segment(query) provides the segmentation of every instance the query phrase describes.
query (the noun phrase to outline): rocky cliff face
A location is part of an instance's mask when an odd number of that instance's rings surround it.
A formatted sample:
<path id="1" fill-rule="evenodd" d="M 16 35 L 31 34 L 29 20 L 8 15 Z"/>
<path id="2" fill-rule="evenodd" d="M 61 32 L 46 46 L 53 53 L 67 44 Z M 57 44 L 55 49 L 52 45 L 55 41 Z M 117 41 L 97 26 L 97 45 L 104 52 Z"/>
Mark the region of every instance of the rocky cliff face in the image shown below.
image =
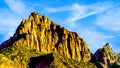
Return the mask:
<path id="1" fill-rule="evenodd" d="M 24 19 L 20 24 L 17 29 L 14 35 L 9 39 L 0 45 L 0 68 L 23 68 L 46 68 L 87 68 L 96 68 L 97 65 L 98 68 L 105 68 L 109 67 L 109 66 L 113 68 L 120 67 L 120 54 L 116 54 L 110 47 L 109 43 L 107 43 L 104 47 L 97 50 L 94 55 L 91 55 L 88 46 L 84 40 L 77 35 L 77 33 L 68 31 L 68 30 L 61 26 L 56 24 L 48 19 L 46 16 L 42 16 L 40 15 L 36 12 L 33 13 L 32 12 L 28 19 Z M 95 65 L 93 64 L 96 64 L 96 66 Z M 89 62 L 90 61 L 92 62 Z"/>
<path id="2" fill-rule="evenodd" d="M 95 63 L 102 63 L 103 65 L 103 66 L 107 67 L 113 65 L 111 64 L 115 62 L 117 58 L 117 54 L 111 49 L 109 43 L 108 43 L 102 48 L 97 50 L 92 59 L 93 59 Z"/>
<path id="3" fill-rule="evenodd" d="M 78 61 L 84 62 L 88 62 L 91 58 L 91 54 L 88 48 L 88 46 L 84 40 L 77 35 L 77 33 L 68 31 L 68 30 L 63 27 L 60 26 L 49 20 L 46 16 L 42 16 L 40 15 L 36 12 L 33 13 L 32 12 L 28 19 L 23 20 L 17 29 L 16 32 L 13 37 L 12 37 L 1 45 L 0 48 L 1 49 L 2 49 L 9 46 L 20 46 L 25 48 L 29 50 L 33 50 L 38 51 L 44 53 L 55 53 L 68 58 L 71 58 Z"/>

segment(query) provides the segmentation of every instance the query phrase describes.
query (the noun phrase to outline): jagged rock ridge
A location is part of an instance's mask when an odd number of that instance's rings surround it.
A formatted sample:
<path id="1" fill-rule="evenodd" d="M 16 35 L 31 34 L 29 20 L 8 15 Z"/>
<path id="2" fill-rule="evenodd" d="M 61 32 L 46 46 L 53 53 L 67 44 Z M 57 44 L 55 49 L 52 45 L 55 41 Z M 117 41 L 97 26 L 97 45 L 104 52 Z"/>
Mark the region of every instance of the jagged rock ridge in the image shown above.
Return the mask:
<path id="1" fill-rule="evenodd" d="M 102 63 L 103 65 L 101 66 L 106 67 L 111 67 L 111 66 L 117 59 L 117 55 L 112 49 L 109 44 L 110 43 L 106 43 L 103 48 L 98 49 L 95 53 L 92 59 L 94 60 L 94 63 Z"/>
<path id="2" fill-rule="evenodd" d="M 1 49 L 3 49 L 5 47 L 14 45 L 15 46 L 19 46 L 24 47 L 30 50 L 32 50 L 39 51 L 45 53 L 56 53 L 62 56 L 64 56 L 68 58 L 71 58 L 78 61 L 84 62 L 88 62 L 91 58 L 91 54 L 88 48 L 88 46 L 84 40 L 77 35 L 77 33 L 68 31 L 68 30 L 63 27 L 60 26 L 49 20 L 46 16 L 42 16 L 40 15 L 36 12 L 33 13 L 32 12 L 28 19 L 23 20 L 17 29 L 16 32 L 13 37 L 12 37 L 1 45 L 0 48 Z"/>
<path id="3" fill-rule="evenodd" d="M 77 35 L 77 33 L 68 31 L 68 30 L 63 27 L 60 26 L 49 20 L 46 16 L 42 16 L 40 15 L 36 12 L 33 13 L 32 12 L 28 19 L 24 19 L 20 24 L 17 29 L 14 35 L 9 39 L 0 45 L 0 67 L 2 68 L 6 67 L 7 68 L 13 67 L 11 68 L 22 68 L 45 67 L 50 68 L 48 67 L 55 68 L 94 68 L 98 67 L 99 68 L 106 67 L 104 68 L 111 67 L 115 68 L 117 67 L 115 66 L 120 67 L 120 55 L 113 52 L 112 47 L 111 49 L 108 42 L 104 47 L 97 50 L 94 55 L 91 54 L 89 50 L 88 46 L 84 40 Z M 95 62 L 96 66 L 94 65 Z M 92 62 L 89 62 L 90 61 Z"/>

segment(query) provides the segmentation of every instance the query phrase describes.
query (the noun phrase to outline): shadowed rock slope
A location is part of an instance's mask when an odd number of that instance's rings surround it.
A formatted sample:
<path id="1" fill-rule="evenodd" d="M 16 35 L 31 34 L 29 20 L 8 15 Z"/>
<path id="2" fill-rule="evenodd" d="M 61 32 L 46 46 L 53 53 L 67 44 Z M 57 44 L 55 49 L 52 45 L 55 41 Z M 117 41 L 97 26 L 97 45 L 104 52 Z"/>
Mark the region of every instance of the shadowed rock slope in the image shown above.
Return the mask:
<path id="1" fill-rule="evenodd" d="M 117 61 L 118 56 L 119 55 L 115 53 L 110 46 L 108 42 L 104 47 L 97 50 L 92 59 L 95 61 L 93 62 L 97 64 L 99 68 L 103 67 L 104 68 L 111 67 L 113 63 Z"/>
<path id="2" fill-rule="evenodd" d="M 18 27 L 13 37 L 11 37 L 11 38 L 0 45 L 0 54 L 5 56 L 5 57 L 11 61 L 10 63 L 14 63 L 13 65 L 17 66 L 19 68 L 23 68 L 30 67 L 29 64 L 31 64 L 32 59 L 30 58 L 35 57 L 36 57 L 35 60 L 38 56 L 39 61 L 40 60 L 42 60 L 36 63 L 38 67 L 46 66 L 48 68 L 49 68 L 50 64 L 53 66 L 59 64 L 60 62 L 60 64 L 64 66 L 67 65 L 74 68 L 74 67 L 78 66 L 79 67 L 86 67 L 86 66 L 90 68 L 95 68 L 94 64 L 93 64 L 89 62 L 91 59 L 91 54 L 89 50 L 88 46 L 84 40 L 77 35 L 77 33 L 68 31 L 68 30 L 63 27 L 60 26 L 49 20 L 46 16 L 42 16 L 40 15 L 36 12 L 33 13 L 32 12 L 28 19 L 23 20 L 19 26 Z M 48 63 L 46 59 L 49 58 L 49 54 L 53 53 L 52 57 L 55 58 L 49 62 L 48 60 Z M 48 57 L 43 60 L 39 59 L 41 58 L 40 56 L 44 54 L 48 54 Z M 73 66 L 73 60 L 76 64 L 78 63 L 78 65 L 74 65 Z M 66 61 L 64 59 L 65 57 Z M 82 66 L 79 65 L 83 64 L 82 65 Z M 58 58 L 59 56 L 59 60 Z M 34 63 L 34 61 L 32 62 Z M 64 60 L 64 64 L 63 62 Z M 57 61 L 58 63 L 56 63 Z M 34 64 L 32 65 L 34 66 Z M 51 58 L 51 55 L 50 56 Z M 63 57 L 60 57 L 61 56 Z M 82 63 L 79 63 L 80 62 Z M 85 62 L 87 63 L 84 63 Z"/>

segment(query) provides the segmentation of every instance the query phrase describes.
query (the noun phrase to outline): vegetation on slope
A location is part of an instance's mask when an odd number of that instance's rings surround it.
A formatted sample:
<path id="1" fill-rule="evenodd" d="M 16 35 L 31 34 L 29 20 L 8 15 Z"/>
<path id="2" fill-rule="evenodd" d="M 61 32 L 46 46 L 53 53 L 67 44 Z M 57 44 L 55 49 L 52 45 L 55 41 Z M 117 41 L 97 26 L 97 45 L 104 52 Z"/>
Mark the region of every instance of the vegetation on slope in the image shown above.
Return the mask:
<path id="1" fill-rule="evenodd" d="M 11 47 L 4 48 L 4 49 L 0 51 L 0 58 L 3 58 L 1 59 L 0 60 L 0 66 L 1 68 L 5 68 L 7 67 L 5 66 L 10 66 L 7 68 L 13 67 L 11 68 L 15 67 L 20 68 L 25 68 L 40 67 L 44 67 L 46 66 L 52 68 L 84 68 L 82 67 L 87 68 L 96 68 L 96 66 L 92 63 L 88 62 L 84 63 L 86 62 L 79 62 L 70 58 L 68 58 L 61 56 L 57 54 L 47 53 L 49 54 L 45 53 L 47 54 L 43 53 L 39 52 L 40 51 L 32 50 L 30 51 L 25 48 L 16 46 L 9 46 Z M 4 65 L 5 67 L 3 67 Z M 37 61 L 34 61 L 35 60 Z"/>

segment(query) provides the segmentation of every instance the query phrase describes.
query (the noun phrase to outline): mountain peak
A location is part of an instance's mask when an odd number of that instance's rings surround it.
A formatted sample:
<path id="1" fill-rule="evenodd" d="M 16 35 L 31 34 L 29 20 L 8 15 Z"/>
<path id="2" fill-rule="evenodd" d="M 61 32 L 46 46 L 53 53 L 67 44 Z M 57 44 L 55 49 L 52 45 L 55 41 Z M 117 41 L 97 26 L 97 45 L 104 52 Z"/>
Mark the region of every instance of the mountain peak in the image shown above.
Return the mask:
<path id="1" fill-rule="evenodd" d="M 37 12 L 32 12 L 31 14 L 32 16 L 37 15 L 41 15 Z"/>
<path id="2" fill-rule="evenodd" d="M 113 48 L 111 48 L 109 43 L 106 43 L 103 47 L 103 48 L 97 50 L 94 55 L 93 58 L 93 59 L 96 63 L 100 63 L 100 61 L 103 67 L 106 66 L 108 66 L 106 67 L 113 65 L 111 64 L 115 62 L 117 58 L 117 54 L 111 49 Z"/>
<path id="3" fill-rule="evenodd" d="M 106 46 L 111 44 L 108 43 L 105 44 Z"/>
<path id="4" fill-rule="evenodd" d="M 94 55 L 92 55 L 90 51 L 86 42 L 75 32 L 68 31 L 67 29 L 56 24 L 49 19 L 45 16 L 41 16 L 39 13 L 35 12 L 32 12 L 28 19 L 26 19 L 22 20 L 22 21 L 16 30 L 15 34 L 6 41 L 1 44 L 0 47 L 0 58 L 4 60 L 2 61 L 0 61 L 0 67 L 3 66 L 2 68 L 6 67 L 6 65 L 10 67 L 27 68 L 35 67 L 46 68 L 51 67 L 52 64 L 53 66 L 53 68 L 57 66 L 59 67 L 57 68 L 65 68 L 63 67 L 72 68 L 77 68 L 81 67 L 90 68 L 96 68 L 97 65 L 98 68 L 103 68 L 105 65 L 106 67 L 106 68 L 110 66 L 115 62 L 116 62 L 117 57 L 120 57 L 114 52 L 113 52 L 112 48 L 111 48 L 109 43 L 107 43 L 101 48 L 96 51 Z M 96 66 L 94 64 L 95 62 Z M 89 61 L 91 60 L 91 62 Z M 103 67 L 101 67 L 102 65 Z M 9 63 L 6 63 L 7 62 Z"/>
<path id="5" fill-rule="evenodd" d="M 106 43 L 103 48 L 106 47 L 110 47 L 110 44 L 108 43 Z"/>
<path id="6" fill-rule="evenodd" d="M 68 58 L 71 58 L 78 61 L 84 62 L 88 62 L 91 58 L 91 54 L 89 50 L 88 46 L 85 41 L 81 38 L 79 37 L 77 33 L 68 31 L 68 30 L 63 27 L 61 27 L 61 26 L 54 23 L 45 16 L 42 16 L 37 13 L 38 12 L 35 12 L 31 13 L 31 14 L 28 19 L 23 20 L 19 26 L 18 27 L 16 31 L 16 32 L 12 38 L 13 40 L 12 39 L 12 43 L 11 45 L 7 44 L 7 46 L 18 46 L 23 47 L 29 50 L 34 50 L 38 52 L 47 53 L 55 53 Z"/>
<path id="7" fill-rule="evenodd" d="M 37 12 L 32 12 L 30 16 L 29 15 L 29 20 L 34 20 L 35 22 L 39 22 L 39 18 L 40 19 L 43 17 Z M 36 20 L 38 21 L 35 21 Z"/>
<path id="8" fill-rule="evenodd" d="M 103 47 L 104 52 L 109 52 L 113 53 L 113 52 L 112 48 L 111 48 L 109 43 L 106 43 Z"/>

